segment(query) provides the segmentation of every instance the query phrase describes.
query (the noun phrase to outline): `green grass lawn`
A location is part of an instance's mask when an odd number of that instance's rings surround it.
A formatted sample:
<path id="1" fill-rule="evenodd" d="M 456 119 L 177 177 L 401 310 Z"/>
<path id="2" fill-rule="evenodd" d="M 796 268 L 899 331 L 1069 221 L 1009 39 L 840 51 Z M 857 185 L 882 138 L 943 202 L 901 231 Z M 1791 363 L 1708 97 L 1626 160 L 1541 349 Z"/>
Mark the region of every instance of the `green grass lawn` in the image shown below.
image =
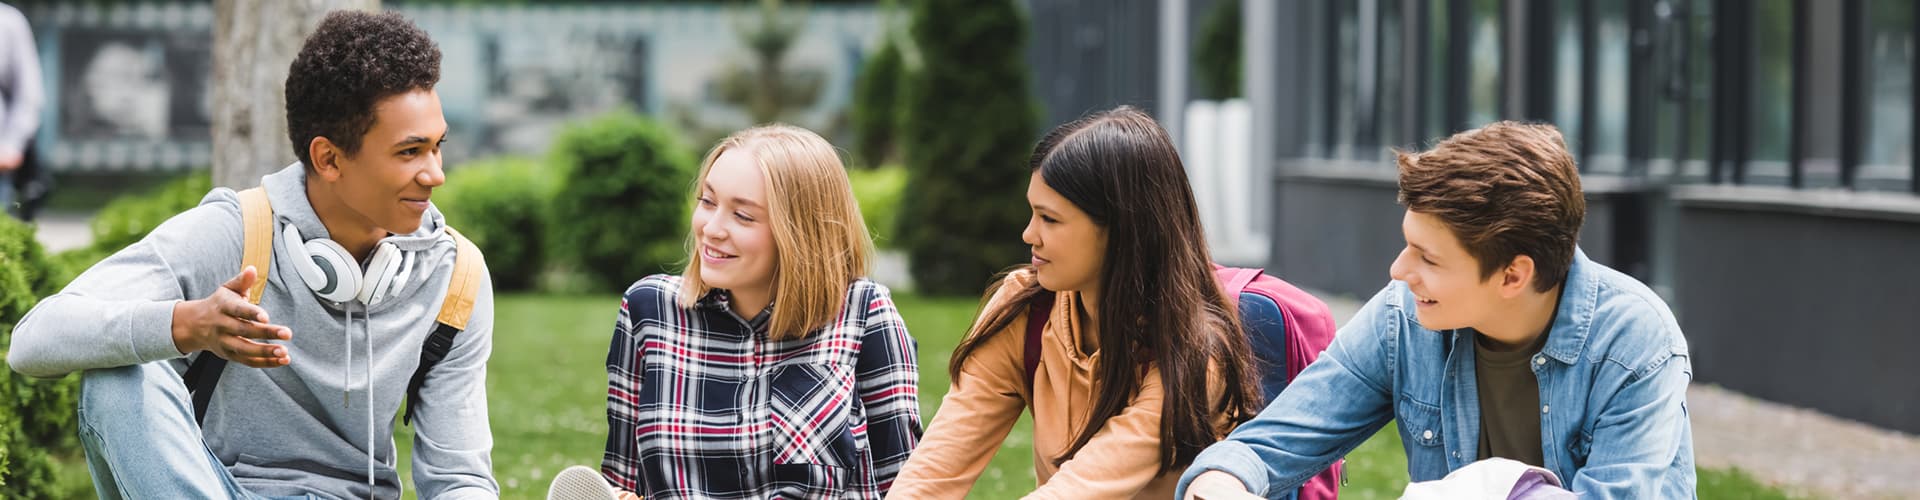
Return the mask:
<path id="1" fill-rule="evenodd" d="M 493 467 L 503 489 L 503 498 L 542 498 L 551 476 L 568 465 L 586 465 L 597 468 L 604 441 L 604 355 L 618 303 L 618 297 L 529 295 L 510 295 L 497 298 L 495 346 L 489 369 L 490 416 L 495 442 Z M 923 418 L 930 423 L 948 383 L 945 364 L 964 329 L 969 325 L 977 302 L 972 298 L 928 298 L 901 296 L 895 299 L 919 343 Z M 1348 456 L 1348 485 L 1341 490 L 1342 499 L 1395 499 L 1406 484 L 1406 464 L 1398 434 L 1391 425 Z M 1031 425 L 1024 416 L 975 486 L 971 498 L 1011 499 L 1031 490 L 1036 485 L 1031 465 Z M 1698 493 L 1702 499 L 1790 499 L 1797 498 L 1763 485 L 1742 471 L 1700 469 Z M 73 498 L 91 498 L 84 462 L 75 457 L 61 472 L 60 481 Z M 408 485 L 407 498 L 415 498 L 410 476 L 411 430 L 403 427 L 396 438 L 401 448 L 401 475 Z"/>
<path id="2" fill-rule="evenodd" d="M 497 298 L 495 345 L 489 369 L 490 416 L 494 437 L 493 466 L 506 498 L 541 498 L 552 475 L 569 464 L 597 467 L 604 442 L 604 355 L 618 303 L 618 297 L 530 295 L 506 295 Z M 929 424 L 948 385 L 946 361 L 974 313 L 977 299 L 901 296 L 895 298 L 919 344 L 923 418 Z M 1348 456 L 1348 485 L 1341 490 L 1342 499 L 1395 499 L 1406 484 L 1406 464 L 1398 434 L 1391 425 Z M 1016 499 L 1036 485 L 1031 465 L 1031 424 L 1024 416 L 975 486 L 971 498 Z M 1742 471 L 1700 469 L 1698 494 L 1703 499 L 1791 499 L 1795 497 L 1764 485 Z M 90 498 L 84 463 L 75 458 L 62 472 L 61 479 L 80 498 Z M 409 470 L 411 432 L 403 427 L 396 438 L 401 448 L 401 475 L 408 485 L 407 498 L 415 498 Z"/>
<path id="3" fill-rule="evenodd" d="M 495 347 L 489 373 L 490 412 L 495 440 L 494 468 L 505 498 L 541 498 L 552 475 L 569 464 L 597 467 L 604 442 L 604 356 L 619 298 L 533 295 L 500 297 L 496 305 Z M 929 424 L 948 383 L 946 361 L 974 313 L 977 299 L 900 296 L 895 298 L 919 344 L 923 417 Z M 1341 490 L 1342 499 L 1396 499 L 1406 483 L 1406 464 L 1397 432 L 1390 426 L 1348 456 L 1348 485 Z M 1033 488 L 1031 425 L 1023 418 L 977 483 L 972 498 L 1016 498 Z M 1792 497 L 1763 485 L 1741 471 L 1700 470 L 1699 497 L 1709 499 L 1787 499 Z M 407 451 L 411 438 L 404 433 L 398 439 L 402 447 L 402 478 L 408 478 Z M 414 498 L 409 477 L 408 498 Z"/>

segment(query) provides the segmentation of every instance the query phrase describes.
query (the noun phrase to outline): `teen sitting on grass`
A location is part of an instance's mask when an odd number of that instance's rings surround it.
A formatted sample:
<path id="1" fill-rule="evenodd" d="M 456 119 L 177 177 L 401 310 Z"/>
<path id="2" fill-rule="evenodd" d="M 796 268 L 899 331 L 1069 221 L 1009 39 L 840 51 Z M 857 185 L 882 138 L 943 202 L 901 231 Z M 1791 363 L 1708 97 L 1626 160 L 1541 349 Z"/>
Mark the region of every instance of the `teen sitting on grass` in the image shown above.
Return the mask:
<path id="1" fill-rule="evenodd" d="M 1054 128 L 1035 148 L 1027 197 L 1033 214 L 1021 238 L 1032 247 L 1032 264 L 1012 271 L 990 289 L 984 309 L 951 359 L 952 384 L 922 446 L 908 462 L 894 493 L 902 499 L 959 499 L 966 496 L 1023 411 L 1031 409 L 1034 419 L 1034 466 L 1040 486 L 1028 498 L 1168 499 L 1183 466 L 1203 448 L 1255 413 L 1260 406 L 1259 379 L 1252 371 L 1252 353 L 1233 306 L 1216 279 L 1185 170 L 1166 132 L 1143 112 L 1124 106 Z M 1031 327 L 1043 329 L 1038 335 L 1025 336 Z"/>
<path id="2" fill-rule="evenodd" d="M 1558 131 L 1547 125 L 1500 122 L 1449 137 L 1428 152 L 1399 154 L 1399 201 L 1407 207 L 1402 229 L 1407 245 L 1389 269 L 1393 279 L 1340 330 L 1331 346 L 1257 417 L 1199 455 L 1182 479 L 1183 498 L 1229 498 L 1249 492 L 1275 499 L 1361 444 L 1390 421 L 1397 421 L 1412 481 L 1433 481 L 1479 460 L 1499 457 L 1550 470 L 1581 498 L 1694 498 L 1695 472 L 1685 397 L 1691 373 L 1687 344 L 1670 310 L 1658 296 L 1633 278 L 1588 259 L 1575 245 L 1586 208 L 1577 170 Z"/>
<path id="3" fill-rule="evenodd" d="M 865 278 L 873 248 L 844 170 L 832 145 L 811 131 L 776 124 L 745 130 L 726 138 L 706 156 L 695 189 L 690 244 L 693 254 L 683 274 L 647 276 L 626 290 L 607 357 L 609 434 L 601 470 L 574 467 L 560 473 L 550 488 L 550 499 L 589 499 L 640 496 L 651 499 L 882 498 L 920 436 L 915 346 L 885 287 Z"/>

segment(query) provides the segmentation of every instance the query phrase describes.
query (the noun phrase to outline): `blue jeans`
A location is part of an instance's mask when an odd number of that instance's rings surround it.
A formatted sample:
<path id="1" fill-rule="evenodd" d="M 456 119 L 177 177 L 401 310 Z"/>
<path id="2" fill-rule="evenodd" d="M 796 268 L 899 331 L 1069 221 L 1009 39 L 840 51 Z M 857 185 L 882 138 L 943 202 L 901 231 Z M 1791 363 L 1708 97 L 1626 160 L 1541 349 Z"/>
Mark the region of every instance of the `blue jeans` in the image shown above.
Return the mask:
<path id="1" fill-rule="evenodd" d="M 103 499 L 144 498 L 228 498 L 254 500 L 270 498 L 248 492 L 238 484 L 228 469 L 208 448 L 194 416 L 189 393 L 180 377 L 162 361 L 138 365 L 84 371 L 78 411 L 78 427 L 97 495 Z M 310 498 L 305 496 L 271 498 Z"/>
<path id="2" fill-rule="evenodd" d="M 14 172 L 10 171 L 4 173 L 0 173 L 0 216 L 13 216 L 19 212 L 15 204 L 24 201 L 19 199 L 13 180 Z"/>

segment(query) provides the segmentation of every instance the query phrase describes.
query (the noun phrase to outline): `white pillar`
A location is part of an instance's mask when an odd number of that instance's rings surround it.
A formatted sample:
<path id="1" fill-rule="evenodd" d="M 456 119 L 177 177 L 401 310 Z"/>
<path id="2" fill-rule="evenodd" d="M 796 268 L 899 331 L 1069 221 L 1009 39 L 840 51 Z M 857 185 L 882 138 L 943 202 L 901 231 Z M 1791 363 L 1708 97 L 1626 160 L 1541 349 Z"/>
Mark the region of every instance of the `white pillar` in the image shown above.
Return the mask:
<path id="1" fill-rule="evenodd" d="M 1190 9 L 1188 0 L 1159 0 L 1159 36 L 1158 93 L 1155 114 L 1172 139 L 1176 147 L 1183 147 L 1185 126 L 1184 117 L 1188 96 L 1189 52 L 1188 13 Z"/>
<path id="2" fill-rule="evenodd" d="M 1278 115 L 1277 54 L 1279 48 L 1278 3 L 1270 0 L 1241 0 L 1243 17 L 1243 93 L 1248 103 L 1250 122 L 1247 142 L 1250 179 L 1247 213 L 1250 218 L 1243 248 L 1236 248 L 1233 257 L 1248 264 L 1266 265 L 1270 259 L 1269 230 L 1273 206 L 1273 174 L 1277 159 L 1276 148 Z"/>

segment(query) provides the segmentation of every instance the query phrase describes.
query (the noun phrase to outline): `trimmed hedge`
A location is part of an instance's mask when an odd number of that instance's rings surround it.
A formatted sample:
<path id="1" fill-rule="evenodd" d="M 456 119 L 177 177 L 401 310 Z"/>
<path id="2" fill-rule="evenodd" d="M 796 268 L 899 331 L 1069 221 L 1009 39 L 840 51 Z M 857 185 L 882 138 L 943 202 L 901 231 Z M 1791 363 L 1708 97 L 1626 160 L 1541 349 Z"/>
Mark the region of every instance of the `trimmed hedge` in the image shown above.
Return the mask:
<path id="1" fill-rule="evenodd" d="M 922 64 L 905 79 L 905 118 L 900 139 L 909 176 L 897 222 L 900 241 L 908 251 L 911 274 L 918 292 L 933 294 L 976 294 L 987 286 L 997 271 L 1028 260 L 1029 249 L 1019 236 L 1029 215 L 1025 195 L 1029 176 L 1027 158 L 1038 134 L 1039 109 L 1032 95 L 1025 53 L 1028 25 L 1019 4 L 1011 0 L 925 0 L 915 4 L 910 27 Z"/>
<path id="2" fill-rule="evenodd" d="M 851 186 L 876 247 L 887 249 L 898 247 L 898 239 L 894 237 L 897 217 L 906 180 L 905 169 L 897 165 L 887 165 L 871 169 L 851 170 L 848 173 Z"/>
<path id="3" fill-rule="evenodd" d="M 558 177 L 554 172 L 532 159 L 517 157 L 502 157 L 467 163 L 449 173 L 445 184 L 437 189 L 433 200 L 450 225 L 472 240 L 485 256 L 496 290 L 515 291 L 533 289 L 548 260 L 545 245 L 549 221 L 548 213 L 558 184 Z"/>
<path id="4" fill-rule="evenodd" d="M 0 443 L 0 498 L 44 498 L 69 496 L 72 492 L 61 491 L 55 474 L 61 464 L 57 458 L 78 453 L 75 420 L 78 391 L 78 375 L 71 375 L 57 379 L 35 379 L 0 369 Z M 59 286 L 52 262 L 35 239 L 33 228 L 6 217 L 0 217 L 0 357 L 10 349 L 13 328 L 40 298 L 55 292 Z"/>
<path id="5" fill-rule="evenodd" d="M 851 115 L 857 160 L 852 164 L 862 168 L 876 168 L 893 160 L 896 155 L 897 129 L 900 124 L 900 87 L 905 69 L 902 55 L 892 36 L 885 36 L 880 47 L 866 63 L 858 78 L 852 104 Z"/>
<path id="6" fill-rule="evenodd" d="M 635 280 L 650 274 L 678 271 L 676 264 L 683 261 L 691 205 L 689 193 L 698 169 L 698 160 L 680 143 L 675 131 L 629 110 L 619 110 L 567 128 L 554 142 L 552 153 L 555 163 L 567 172 L 555 200 L 550 236 L 555 256 L 577 267 L 593 286 L 593 291 L 618 293 Z"/>
<path id="7" fill-rule="evenodd" d="M 195 207 L 212 188 L 210 171 L 195 171 L 165 184 L 156 190 L 144 194 L 121 196 L 111 201 L 96 214 L 90 225 L 93 235 L 92 248 L 101 252 L 102 257 L 137 242 L 163 222 L 180 213 Z"/>

